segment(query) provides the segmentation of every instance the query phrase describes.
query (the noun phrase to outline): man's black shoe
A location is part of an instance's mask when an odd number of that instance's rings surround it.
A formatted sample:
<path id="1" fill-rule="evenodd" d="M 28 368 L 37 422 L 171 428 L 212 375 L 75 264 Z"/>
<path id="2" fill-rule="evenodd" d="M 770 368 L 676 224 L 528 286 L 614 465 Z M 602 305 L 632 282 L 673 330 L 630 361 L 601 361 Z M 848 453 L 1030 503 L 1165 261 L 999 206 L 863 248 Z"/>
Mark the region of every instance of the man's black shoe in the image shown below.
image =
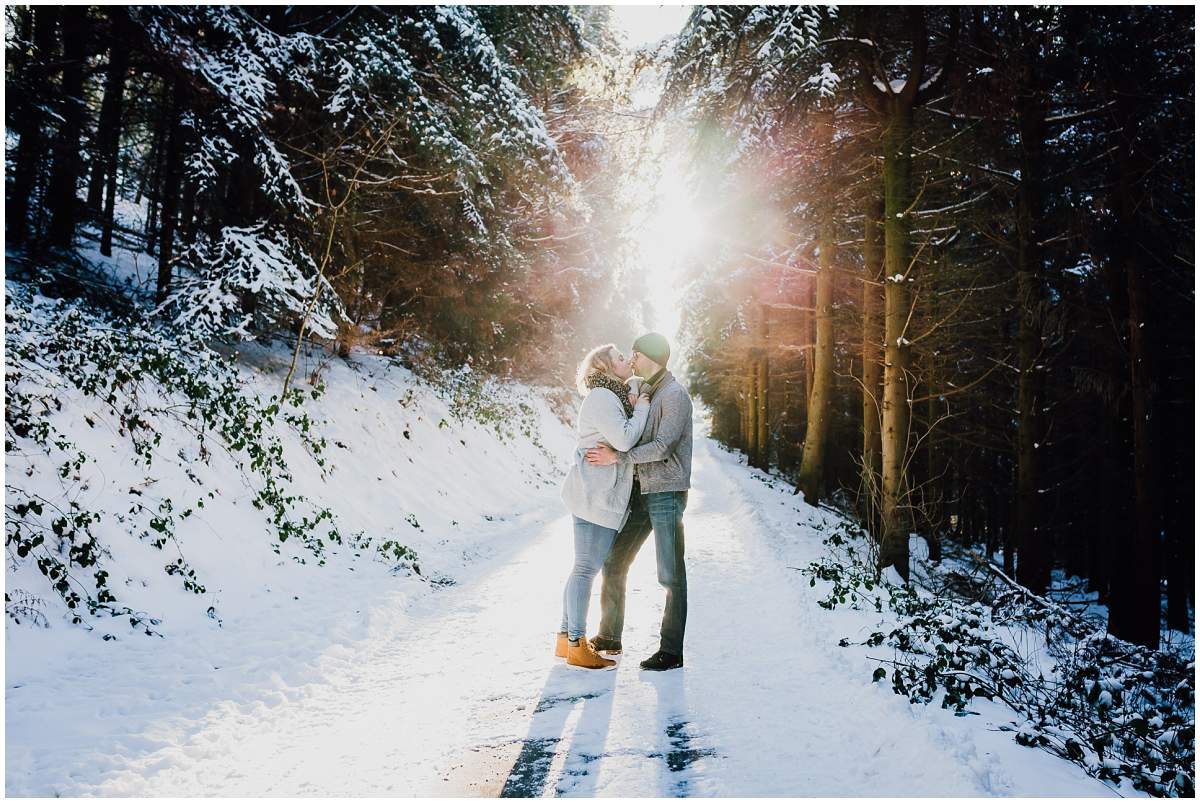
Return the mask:
<path id="1" fill-rule="evenodd" d="M 620 654 L 622 651 L 622 643 L 618 640 L 607 638 L 598 635 L 589 640 L 593 649 L 598 653 Z"/>
<path id="2" fill-rule="evenodd" d="M 641 662 L 640 665 L 643 669 L 651 671 L 663 671 L 683 667 L 683 658 L 660 650 L 649 658 Z"/>

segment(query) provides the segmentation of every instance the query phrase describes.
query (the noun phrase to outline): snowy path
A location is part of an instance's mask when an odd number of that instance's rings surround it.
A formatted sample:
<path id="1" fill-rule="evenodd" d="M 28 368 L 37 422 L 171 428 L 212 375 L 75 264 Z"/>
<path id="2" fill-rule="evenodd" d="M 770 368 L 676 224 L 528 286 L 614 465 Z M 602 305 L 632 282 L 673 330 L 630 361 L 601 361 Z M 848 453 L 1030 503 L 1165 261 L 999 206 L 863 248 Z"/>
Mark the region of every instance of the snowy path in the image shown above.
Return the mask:
<path id="1" fill-rule="evenodd" d="M 1011 735 L 987 732 L 978 717 L 957 719 L 937 709 L 912 708 L 889 690 L 869 683 L 870 666 L 835 643 L 864 624 L 816 606 L 806 578 L 787 568 L 818 557 L 819 534 L 796 525 L 797 498 L 761 482 L 708 439 L 697 442 L 693 493 L 685 516 L 690 594 L 686 668 L 664 674 L 640 672 L 636 662 L 655 649 L 663 595 L 655 580 L 653 548 L 644 548 L 631 573 L 625 659 L 614 672 L 572 670 L 551 656 L 562 584 L 570 562 L 570 523 L 555 512 L 512 522 L 512 533 L 476 576 L 443 591 L 417 599 L 375 638 L 331 650 L 321 663 L 321 678 L 254 704 L 218 703 L 184 729 L 166 721 L 156 744 L 172 743 L 140 754 L 133 748 L 102 774 L 82 765 L 71 793 L 111 795 L 690 795 L 850 795 L 1109 794 L 1106 788 L 1060 760 L 1012 744 Z M 594 598 L 589 618 L 594 633 L 598 601 Z"/>

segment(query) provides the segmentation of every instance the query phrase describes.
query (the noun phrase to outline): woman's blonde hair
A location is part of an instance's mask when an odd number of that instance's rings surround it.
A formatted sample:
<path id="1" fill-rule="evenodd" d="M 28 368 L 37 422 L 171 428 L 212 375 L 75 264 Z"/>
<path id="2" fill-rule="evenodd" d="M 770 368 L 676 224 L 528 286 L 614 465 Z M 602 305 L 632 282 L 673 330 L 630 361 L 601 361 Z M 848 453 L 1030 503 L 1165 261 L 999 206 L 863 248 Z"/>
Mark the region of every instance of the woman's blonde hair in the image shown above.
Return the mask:
<path id="1" fill-rule="evenodd" d="M 592 348 L 579 364 L 576 375 L 576 387 L 581 395 L 587 395 L 589 389 L 586 383 L 587 377 L 594 372 L 599 371 L 615 377 L 613 373 L 613 352 L 616 348 L 614 344 L 610 343 Z"/>

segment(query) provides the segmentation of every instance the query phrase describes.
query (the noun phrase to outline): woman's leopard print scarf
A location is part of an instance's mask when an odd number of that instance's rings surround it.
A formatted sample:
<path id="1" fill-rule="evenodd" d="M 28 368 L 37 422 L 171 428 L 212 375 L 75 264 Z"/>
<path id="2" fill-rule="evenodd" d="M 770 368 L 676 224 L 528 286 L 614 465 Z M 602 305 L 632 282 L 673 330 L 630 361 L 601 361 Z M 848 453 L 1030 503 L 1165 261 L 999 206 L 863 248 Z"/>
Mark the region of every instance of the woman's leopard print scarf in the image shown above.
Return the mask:
<path id="1" fill-rule="evenodd" d="M 597 370 L 589 374 L 584 382 L 589 389 L 600 387 L 605 387 L 617 396 L 621 403 L 627 418 L 632 417 L 634 409 L 628 398 L 629 387 L 614 377 Z"/>

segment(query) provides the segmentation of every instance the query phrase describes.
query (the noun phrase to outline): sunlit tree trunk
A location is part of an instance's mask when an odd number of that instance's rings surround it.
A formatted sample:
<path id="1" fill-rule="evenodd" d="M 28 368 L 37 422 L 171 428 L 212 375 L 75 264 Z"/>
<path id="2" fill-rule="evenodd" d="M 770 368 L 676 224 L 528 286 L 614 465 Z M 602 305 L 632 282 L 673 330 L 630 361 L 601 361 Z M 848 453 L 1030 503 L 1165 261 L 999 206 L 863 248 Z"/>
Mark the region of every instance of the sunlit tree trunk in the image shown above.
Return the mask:
<path id="1" fill-rule="evenodd" d="M 738 393 L 739 433 L 740 437 L 739 445 L 748 458 L 750 451 L 750 407 L 751 389 L 748 370 L 748 361 L 742 361 L 738 377 L 739 383 Z"/>
<path id="2" fill-rule="evenodd" d="M 804 310 L 800 313 L 801 319 L 802 342 L 806 344 L 815 344 L 816 335 L 815 328 L 816 291 L 815 282 L 806 282 L 804 289 Z M 805 388 L 805 401 L 806 419 L 809 400 L 812 394 L 815 377 L 815 360 L 814 349 L 810 347 L 805 349 L 803 353 Z"/>
<path id="3" fill-rule="evenodd" d="M 745 452 L 748 448 L 748 440 L 747 436 L 748 424 L 745 401 L 746 388 L 744 372 L 738 375 L 738 383 L 735 389 L 735 398 L 736 410 L 738 417 L 738 438 L 737 445 Z"/>
<path id="4" fill-rule="evenodd" d="M 878 61 L 859 55 L 859 76 L 865 104 L 876 113 L 882 132 L 884 203 L 884 363 L 881 425 L 881 532 L 878 568 L 893 567 L 905 581 L 909 574 L 907 518 L 909 487 L 906 475 L 912 400 L 910 335 L 912 266 L 910 262 L 912 217 L 914 201 L 911 173 L 914 112 L 920 94 L 929 44 L 924 8 L 914 5 L 903 10 L 912 47 L 903 81 L 891 80 L 886 70 L 880 75 Z M 957 32 L 957 16 L 948 53 L 953 53 Z"/>
<path id="5" fill-rule="evenodd" d="M 748 340 L 745 364 L 746 402 L 746 452 L 748 464 L 766 470 L 769 450 L 769 409 L 767 396 L 769 385 L 769 369 L 767 354 L 768 325 L 764 306 L 756 300 L 747 304 L 745 309 Z"/>
<path id="6" fill-rule="evenodd" d="M 817 505 L 823 493 L 826 453 L 833 384 L 833 319 L 832 308 L 833 286 L 833 239 L 826 225 L 826 233 L 823 237 L 816 286 L 816 333 L 814 349 L 812 392 L 808 399 L 807 425 L 800 470 L 797 484 L 809 504 Z"/>
<path id="7" fill-rule="evenodd" d="M 755 365 L 757 404 L 756 418 L 757 430 L 755 438 L 757 448 L 755 465 L 764 470 L 769 468 L 770 441 L 769 428 L 769 408 L 768 399 L 769 377 L 769 365 L 765 350 L 760 348 Z"/>
<path id="8" fill-rule="evenodd" d="M 765 470 L 769 468 L 770 450 L 770 433 L 769 429 L 770 417 L 769 394 L 770 381 L 769 364 L 769 323 L 766 309 L 761 303 L 758 307 L 758 330 L 757 334 L 758 346 L 758 357 L 756 361 L 756 384 L 758 393 L 757 432 L 756 439 L 758 450 L 758 467 Z"/>
<path id="9" fill-rule="evenodd" d="M 758 432 L 757 373 L 754 348 L 752 346 L 748 351 L 745 367 L 746 401 L 746 448 L 747 460 L 750 465 L 755 465 L 757 461 L 758 446 L 757 442 Z"/>
<path id="10" fill-rule="evenodd" d="M 893 567 L 906 581 L 909 573 L 909 553 L 904 511 L 907 500 L 907 478 L 905 472 L 911 413 L 910 365 L 911 349 L 907 336 L 911 310 L 910 273 L 911 202 L 911 143 L 913 112 L 911 102 L 905 104 L 903 96 L 893 96 L 884 135 L 885 239 L 884 365 L 881 444 L 881 509 L 882 539 L 880 549 L 880 568 Z"/>
<path id="11" fill-rule="evenodd" d="M 808 400 L 807 426 L 797 486 L 803 493 L 808 504 L 817 505 L 823 492 L 826 454 L 826 443 L 831 412 L 833 378 L 834 342 L 832 303 L 833 299 L 835 235 L 832 202 L 826 201 L 825 208 L 821 210 L 818 265 L 815 296 L 815 328 L 812 391 Z M 833 112 L 822 113 L 818 128 L 818 139 L 827 148 L 832 144 L 834 121 Z"/>

